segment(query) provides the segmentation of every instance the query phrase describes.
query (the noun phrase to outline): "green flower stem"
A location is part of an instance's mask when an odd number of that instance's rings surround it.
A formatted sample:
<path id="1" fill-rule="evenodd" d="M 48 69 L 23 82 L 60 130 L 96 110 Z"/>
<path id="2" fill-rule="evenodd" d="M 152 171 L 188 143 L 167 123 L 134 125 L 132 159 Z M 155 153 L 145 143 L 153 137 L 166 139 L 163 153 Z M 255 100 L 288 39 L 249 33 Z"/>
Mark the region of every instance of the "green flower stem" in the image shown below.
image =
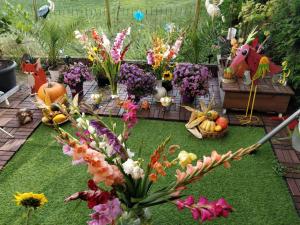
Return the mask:
<path id="1" fill-rule="evenodd" d="M 29 221 L 32 215 L 32 208 L 30 207 L 28 207 L 26 218 L 25 225 L 29 225 Z"/>

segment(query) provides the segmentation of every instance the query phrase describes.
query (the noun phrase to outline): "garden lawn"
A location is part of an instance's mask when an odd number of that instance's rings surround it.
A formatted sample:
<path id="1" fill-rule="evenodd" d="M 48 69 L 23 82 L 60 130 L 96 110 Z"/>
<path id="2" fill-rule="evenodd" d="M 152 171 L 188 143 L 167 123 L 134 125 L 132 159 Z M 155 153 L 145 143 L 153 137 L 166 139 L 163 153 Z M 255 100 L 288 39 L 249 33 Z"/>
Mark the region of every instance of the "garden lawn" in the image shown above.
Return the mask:
<path id="1" fill-rule="evenodd" d="M 61 147 L 54 139 L 55 132 L 48 127 L 41 125 L 28 140 L 0 174 L 0 225 L 20 225 L 23 209 L 15 205 L 13 196 L 15 192 L 42 192 L 48 197 L 49 202 L 35 213 L 31 225 L 76 225 L 85 224 L 89 217 L 90 210 L 87 209 L 85 202 L 74 202 L 66 204 L 63 202 L 64 198 L 77 191 L 86 190 L 86 183 L 89 178 L 84 165 L 72 167 L 70 158 L 62 153 Z M 293 205 L 284 180 L 274 172 L 272 167 L 276 165 L 272 150 L 269 144 L 265 144 L 256 155 L 248 156 L 240 161 L 233 162 L 230 169 L 219 168 L 209 174 L 200 182 L 193 185 L 187 192 L 196 196 L 202 195 L 212 200 L 224 197 L 235 209 L 228 219 L 220 219 L 207 224 L 248 224 L 263 225 L 282 224 L 286 225 L 299 224 L 299 219 Z M 213 148 L 222 154 L 229 150 L 236 150 L 241 147 L 245 147 L 254 143 L 265 134 L 262 128 L 231 127 L 229 133 L 225 138 L 217 140 L 198 140 L 187 132 L 183 123 L 145 120 L 141 120 L 134 129 L 129 144 L 132 150 L 142 147 L 142 155 L 147 160 L 154 149 L 167 135 L 172 135 L 171 143 L 181 145 L 183 149 L 194 152 L 199 156 L 208 155 Z M 168 204 L 152 208 L 154 225 L 179 225 L 196 224 L 188 211 L 178 212 L 174 205 Z M 166 184 L 175 179 L 173 170 L 169 170 L 167 177 L 159 179 L 159 186 Z M 65 125 L 65 129 L 70 129 L 70 125 Z"/>

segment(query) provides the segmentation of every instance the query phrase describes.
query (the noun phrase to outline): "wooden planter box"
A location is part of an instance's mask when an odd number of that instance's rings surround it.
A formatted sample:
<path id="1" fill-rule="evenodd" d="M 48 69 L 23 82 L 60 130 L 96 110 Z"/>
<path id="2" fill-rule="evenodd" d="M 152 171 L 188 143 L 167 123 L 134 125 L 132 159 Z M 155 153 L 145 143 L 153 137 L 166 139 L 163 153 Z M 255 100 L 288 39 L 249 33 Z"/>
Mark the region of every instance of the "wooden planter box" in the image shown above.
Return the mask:
<path id="1" fill-rule="evenodd" d="M 258 84 L 254 110 L 262 112 L 267 112 L 286 113 L 288 105 L 291 98 L 294 94 L 293 90 L 288 86 L 283 86 L 272 83 L 272 79 L 269 77 L 259 81 Z M 246 110 L 247 105 L 251 86 L 244 85 L 242 79 L 238 79 L 238 81 L 234 83 L 228 84 L 223 83 L 219 75 L 220 91 L 221 98 L 222 104 L 224 109 L 229 109 Z"/>

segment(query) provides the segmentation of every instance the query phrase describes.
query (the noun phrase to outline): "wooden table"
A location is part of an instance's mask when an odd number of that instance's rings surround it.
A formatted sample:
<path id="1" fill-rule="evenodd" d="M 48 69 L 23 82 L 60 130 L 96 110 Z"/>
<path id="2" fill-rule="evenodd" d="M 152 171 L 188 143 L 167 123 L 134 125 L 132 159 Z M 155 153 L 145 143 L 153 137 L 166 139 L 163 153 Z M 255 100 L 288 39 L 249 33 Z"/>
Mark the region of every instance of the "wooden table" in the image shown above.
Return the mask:
<path id="1" fill-rule="evenodd" d="M 277 84 L 273 84 L 271 76 L 258 81 L 256 100 L 255 101 L 254 110 L 262 112 L 268 112 L 285 113 L 287 109 L 289 102 L 291 98 L 294 94 L 293 90 L 288 86 L 284 86 Z M 224 109 L 233 109 L 244 110 L 246 109 L 251 85 L 245 85 L 242 79 L 238 79 L 237 82 L 233 83 L 226 84 L 222 82 L 221 75 L 220 77 L 221 71 L 219 77 L 220 88 L 220 92 L 222 104 Z"/>

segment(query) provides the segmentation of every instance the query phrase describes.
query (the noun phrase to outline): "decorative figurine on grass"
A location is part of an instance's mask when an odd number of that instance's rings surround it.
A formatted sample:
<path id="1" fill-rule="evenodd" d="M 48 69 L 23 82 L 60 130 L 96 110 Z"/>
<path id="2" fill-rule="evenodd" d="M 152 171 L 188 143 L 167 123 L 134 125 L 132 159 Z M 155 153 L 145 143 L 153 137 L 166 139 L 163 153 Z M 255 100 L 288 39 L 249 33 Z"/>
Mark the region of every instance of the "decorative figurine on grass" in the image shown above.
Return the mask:
<path id="1" fill-rule="evenodd" d="M 240 118 L 241 122 L 244 124 L 252 123 L 253 119 L 252 115 L 255 102 L 258 80 L 263 78 L 267 75 L 273 75 L 281 72 L 282 70 L 281 66 L 276 65 L 267 57 L 258 53 L 261 48 L 261 45 L 257 50 L 257 42 L 254 37 L 257 33 L 254 29 L 249 35 L 244 45 L 240 47 L 237 51 L 237 55 L 233 60 L 230 67 L 234 72 L 238 71 L 244 74 L 245 70 L 249 70 L 250 72 L 252 82 L 251 85 L 249 97 L 247 105 L 246 114 Z M 245 65 L 242 69 L 241 65 Z"/>

